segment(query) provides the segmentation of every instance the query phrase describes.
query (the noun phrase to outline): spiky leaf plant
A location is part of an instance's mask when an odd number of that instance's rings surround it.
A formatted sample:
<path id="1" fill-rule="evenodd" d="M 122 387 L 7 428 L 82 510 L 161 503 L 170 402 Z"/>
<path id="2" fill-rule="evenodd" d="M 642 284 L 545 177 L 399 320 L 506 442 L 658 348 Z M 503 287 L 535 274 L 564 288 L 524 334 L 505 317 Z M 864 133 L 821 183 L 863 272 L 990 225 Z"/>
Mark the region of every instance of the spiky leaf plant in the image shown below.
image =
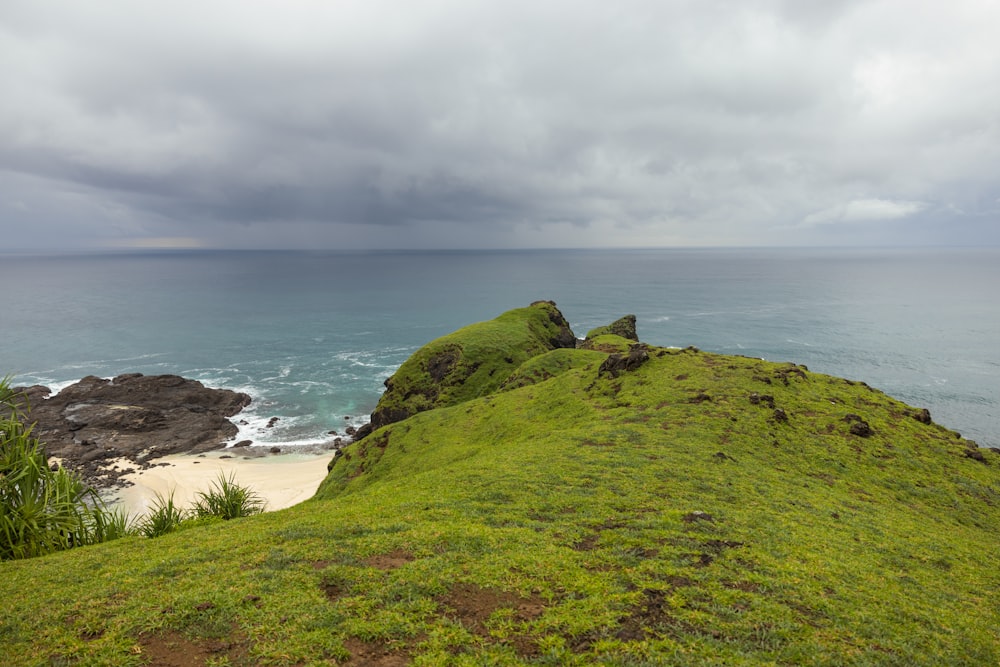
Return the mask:
<path id="1" fill-rule="evenodd" d="M 104 510 L 99 496 L 76 475 L 60 466 L 51 470 L 39 441 L 31 435 L 31 427 L 24 425 L 13 405 L 8 379 L 0 382 L 0 402 L 12 410 L 0 423 L 0 560 L 32 557 L 99 541 L 94 527 Z"/>
<path id="2" fill-rule="evenodd" d="M 172 490 L 168 495 L 164 496 L 158 493 L 156 494 L 152 511 L 139 523 L 138 532 L 143 535 L 150 538 L 157 537 L 176 531 L 180 525 L 187 517 L 187 513 L 174 502 L 174 494 Z"/>
<path id="3" fill-rule="evenodd" d="M 220 473 L 209 491 L 198 493 L 193 509 L 194 514 L 199 517 L 220 517 L 226 520 L 254 515 L 263 512 L 266 506 L 266 501 L 250 488 L 239 485 L 236 481 L 234 473 L 227 476 Z"/>

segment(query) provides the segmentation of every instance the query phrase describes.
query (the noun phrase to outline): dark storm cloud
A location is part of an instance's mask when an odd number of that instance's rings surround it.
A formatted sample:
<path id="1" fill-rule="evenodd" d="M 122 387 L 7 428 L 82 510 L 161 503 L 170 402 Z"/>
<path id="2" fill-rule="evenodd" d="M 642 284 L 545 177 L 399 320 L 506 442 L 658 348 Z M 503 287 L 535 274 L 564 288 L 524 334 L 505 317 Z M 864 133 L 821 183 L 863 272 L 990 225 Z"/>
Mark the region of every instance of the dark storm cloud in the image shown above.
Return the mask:
<path id="1" fill-rule="evenodd" d="M 26 245 L 45 245 L 54 234 L 68 244 L 113 242 L 146 237 L 194 237 L 219 246 L 251 227 L 258 242 L 284 243 L 292 228 L 323 245 L 331 229 L 351 229 L 357 243 L 433 244 L 442 224 L 484 234 L 484 243 L 557 245 L 570 224 L 575 245 L 688 243 L 937 242 L 954 238 L 956 228 L 975 240 L 996 242 L 997 189 L 989 177 L 1000 168 L 1000 93 L 995 85 L 1000 59 L 992 41 L 1000 22 L 998 9 L 973 2 L 760 2 L 547 3 L 413 2 L 174 3 L 155 6 L 121 2 L 11 2 L 0 8 L 0 49 L 6 66 L 0 74 L 0 222 Z"/>

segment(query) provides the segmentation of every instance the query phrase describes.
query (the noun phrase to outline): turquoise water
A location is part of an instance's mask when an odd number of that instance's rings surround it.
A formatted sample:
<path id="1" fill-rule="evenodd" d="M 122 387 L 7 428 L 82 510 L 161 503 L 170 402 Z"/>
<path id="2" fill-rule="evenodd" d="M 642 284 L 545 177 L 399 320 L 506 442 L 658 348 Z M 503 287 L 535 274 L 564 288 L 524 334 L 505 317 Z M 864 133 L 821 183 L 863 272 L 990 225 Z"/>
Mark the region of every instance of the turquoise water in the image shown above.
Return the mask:
<path id="1" fill-rule="evenodd" d="M 555 300 L 579 336 L 628 312 L 637 315 L 640 337 L 646 342 L 803 363 L 813 370 L 861 380 L 919 407 L 928 407 L 936 420 L 985 445 L 1000 447 L 1000 300 L 993 293 L 1000 281 L 1000 249 L 773 249 L 684 249 L 672 250 L 417 252 L 218 252 L 0 257 L 0 283 L 6 287 L 6 307 L 0 315 L 0 372 L 14 375 L 15 383 L 62 386 L 89 374 L 107 377 L 125 372 L 176 373 L 216 386 L 245 390 L 254 398 L 240 436 L 262 445 L 322 442 L 330 430 L 363 423 L 379 398 L 383 381 L 421 344 L 455 329 L 539 299 Z M 272 415 L 280 418 L 273 430 L 263 426 Z"/>

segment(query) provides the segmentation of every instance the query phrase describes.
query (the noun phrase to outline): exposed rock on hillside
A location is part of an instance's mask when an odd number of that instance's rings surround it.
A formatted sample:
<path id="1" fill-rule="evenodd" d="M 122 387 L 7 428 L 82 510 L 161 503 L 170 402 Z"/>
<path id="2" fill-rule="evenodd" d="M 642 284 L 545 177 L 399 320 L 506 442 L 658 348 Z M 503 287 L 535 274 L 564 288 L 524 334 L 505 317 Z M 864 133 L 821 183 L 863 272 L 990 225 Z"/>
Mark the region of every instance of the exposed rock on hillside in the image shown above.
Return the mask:
<path id="1" fill-rule="evenodd" d="M 124 458 L 142 467 L 149 459 L 177 453 L 198 453 L 218 448 L 237 434 L 238 429 L 228 418 L 238 413 L 251 402 L 249 395 L 228 390 L 207 388 L 200 382 L 173 375 L 149 376 L 125 373 L 110 380 L 89 376 L 49 398 L 49 388 L 37 386 L 22 389 L 26 398 L 27 421 L 37 422 L 32 434 L 44 443 L 48 455 L 62 460 L 64 464 L 81 472 L 89 482 L 99 485 L 113 482 L 119 474 L 108 466 L 115 459 Z"/>
<path id="2" fill-rule="evenodd" d="M 610 354 L 599 368 L 599 374 L 607 374 L 613 377 L 617 377 L 622 372 L 634 370 L 644 363 L 649 360 L 649 356 L 648 347 L 644 344 L 639 343 L 632 346 L 627 355 L 617 354 Z"/>

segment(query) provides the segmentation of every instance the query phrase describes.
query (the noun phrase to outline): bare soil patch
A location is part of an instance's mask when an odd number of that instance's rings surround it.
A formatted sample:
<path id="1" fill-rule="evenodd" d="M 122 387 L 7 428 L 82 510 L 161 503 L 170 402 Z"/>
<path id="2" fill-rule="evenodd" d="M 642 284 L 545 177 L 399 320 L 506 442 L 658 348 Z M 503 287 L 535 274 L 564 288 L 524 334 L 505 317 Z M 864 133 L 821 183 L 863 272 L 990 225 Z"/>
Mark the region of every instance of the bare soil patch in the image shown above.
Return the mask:
<path id="1" fill-rule="evenodd" d="M 372 556 L 364 561 L 368 566 L 383 570 L 391 570 L 402 566 L 416 559 L 414 555 L 402 549 L 398 549 L 389 553 Z"/>
<path id="2" fill-rule="evenodd" d="M 176 631 L 171 630 L 154 634 L 142 635 L 138 646 L 149 667 L 203 667 L 211 661 L 221 663 L 225 658 L 231 666 L 249 666 L 253 664 L 249 657 L 249 641 L 237 632 L 224 639 L 191 639 Z"/>

